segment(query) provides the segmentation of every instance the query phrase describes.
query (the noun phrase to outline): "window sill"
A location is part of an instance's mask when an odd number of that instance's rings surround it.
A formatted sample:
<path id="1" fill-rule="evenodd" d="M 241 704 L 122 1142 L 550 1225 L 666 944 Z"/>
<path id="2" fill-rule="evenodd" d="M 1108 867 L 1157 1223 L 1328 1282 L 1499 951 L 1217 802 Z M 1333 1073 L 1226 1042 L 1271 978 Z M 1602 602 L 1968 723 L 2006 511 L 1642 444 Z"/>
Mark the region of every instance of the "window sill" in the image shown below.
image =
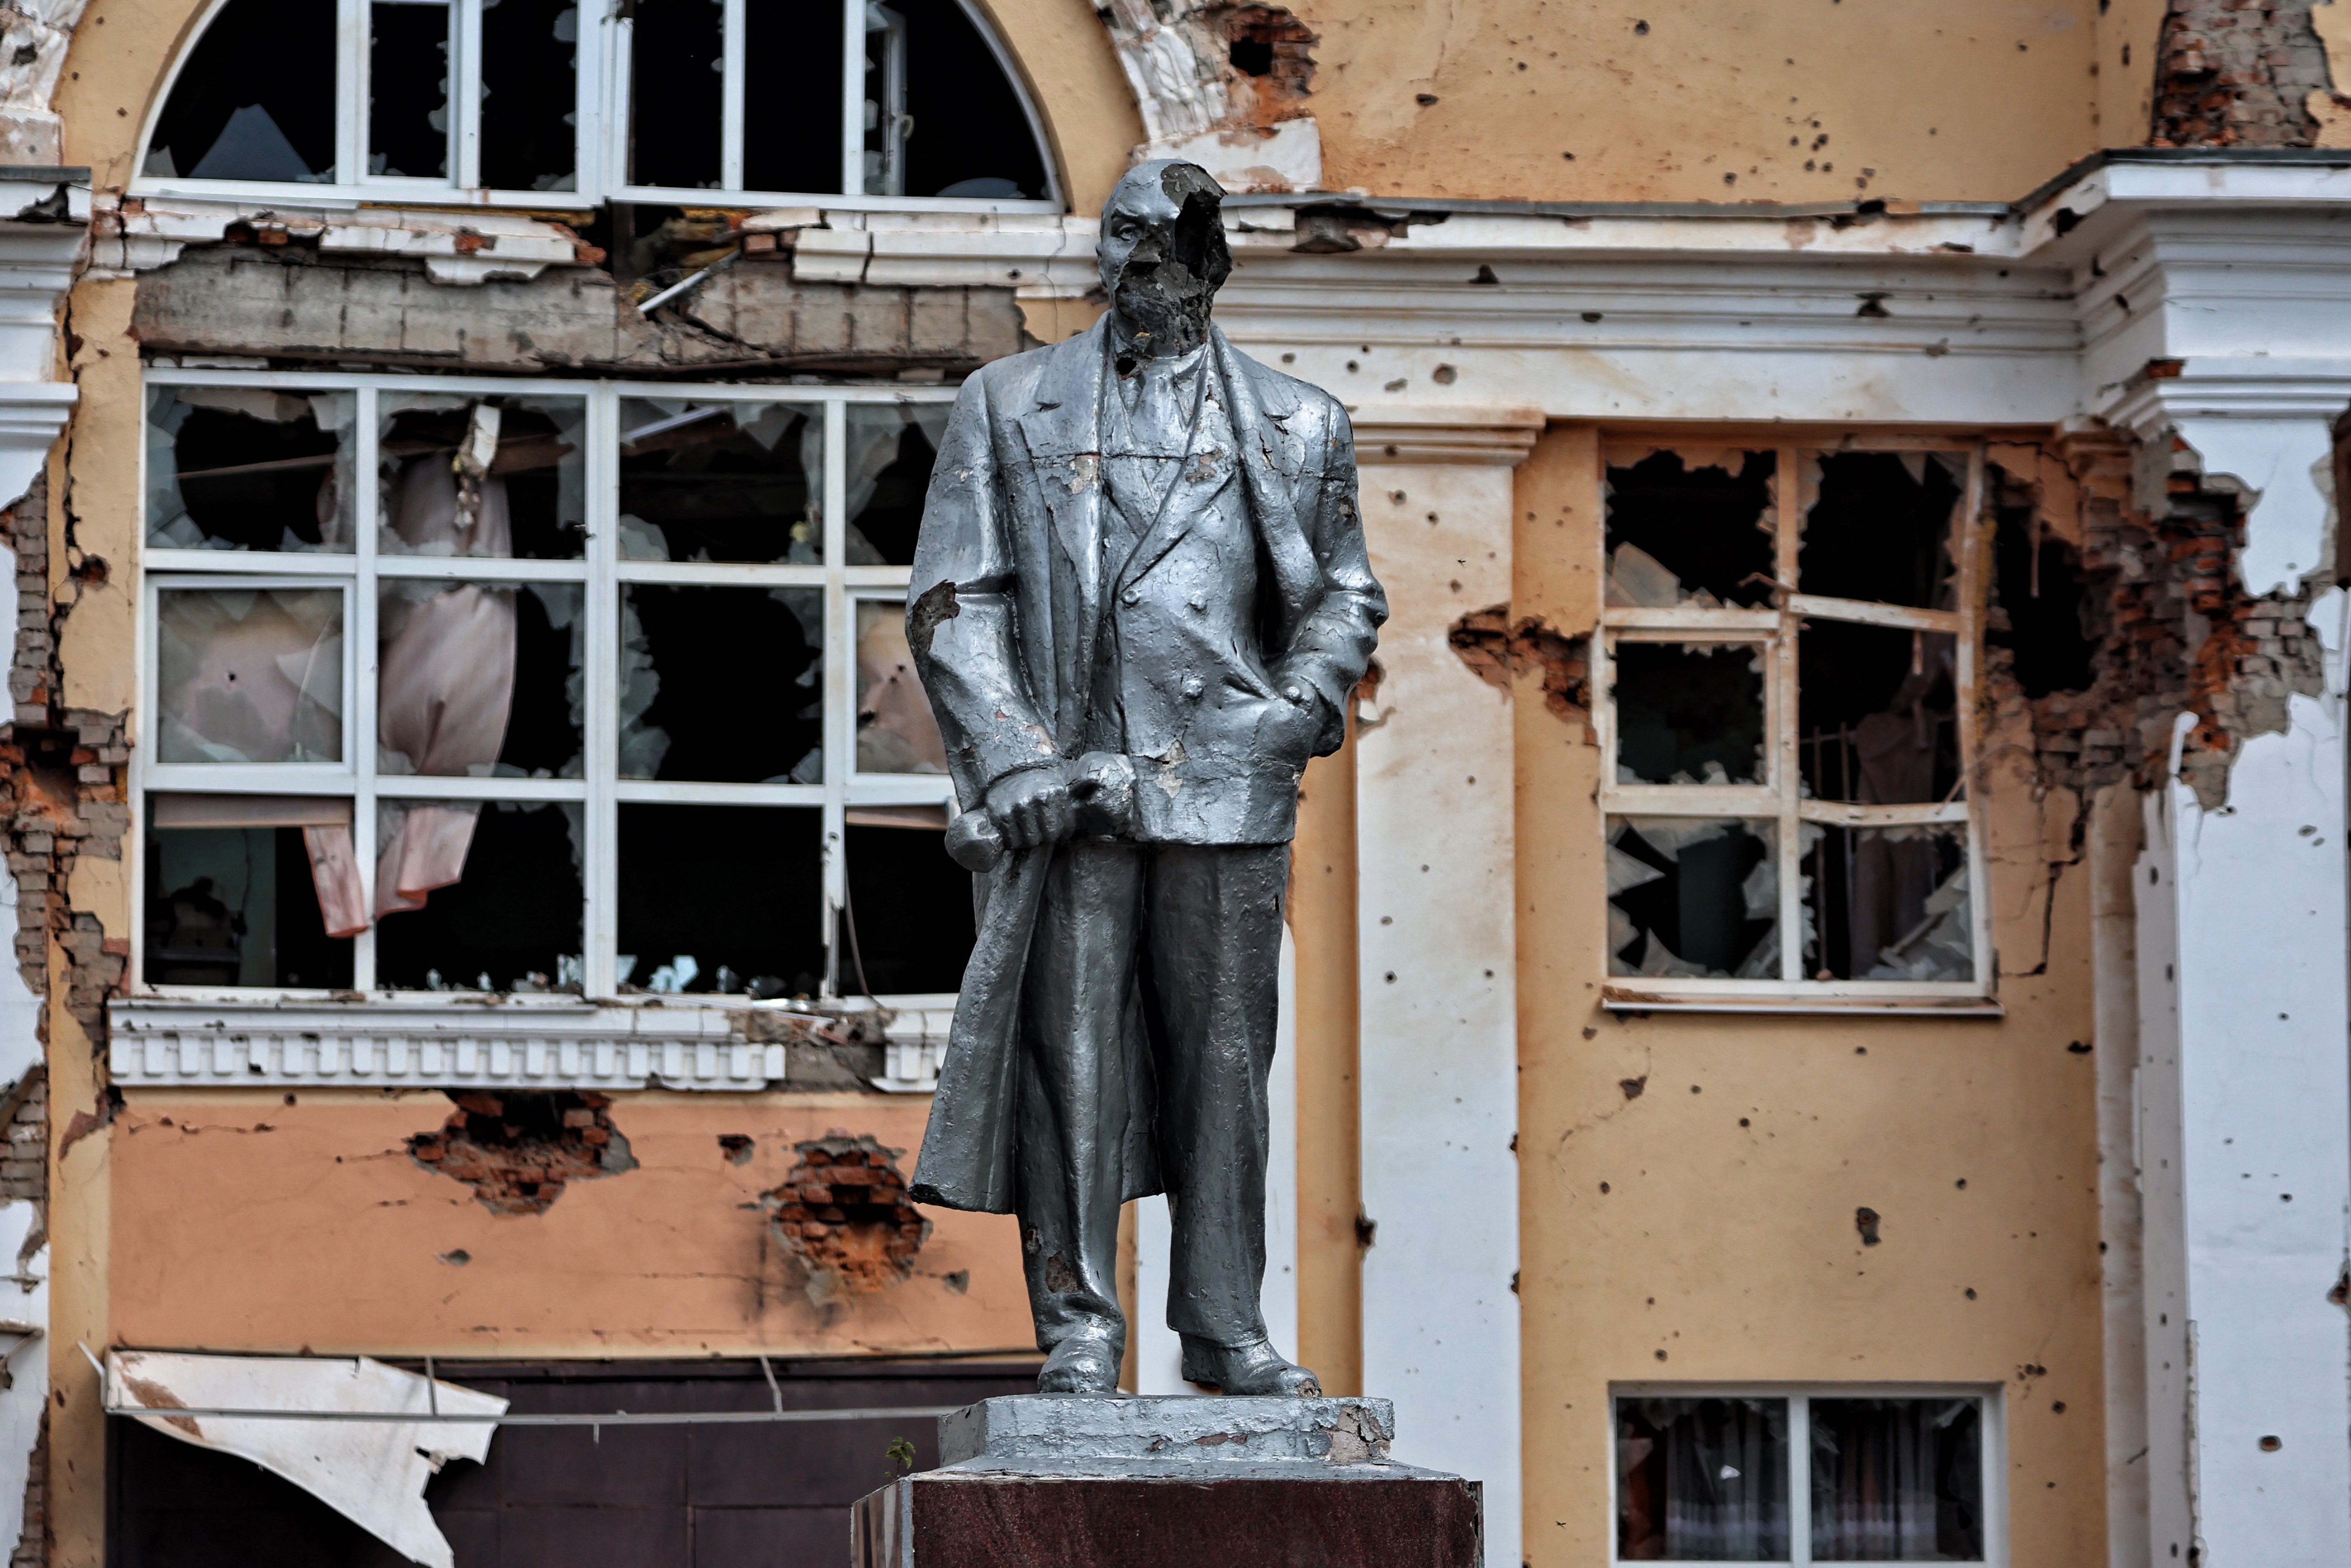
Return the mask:
<path id="1" fill-rule="evenodd" d="M 1679 991 L 1668 994 L 1611 985 L 1603 989 L 1602 1006 L 1612 1013 L 1685 1012 L 1750 1015 L 1940 1018 L 2003 1018 L 2005 1009 L 1998 998 L 1981 995 L 1839 994 L 1823 988 L 1820 995 L 1771 995 L 1730 993 L 1707 994 Z"/>
<path id="2" fill-rule="evenodd" d="M 111 1081 L 126 1088 L 505 1086 L 508 1088 L 758 1092 L 787 1086 L 787 1046 L 748 1038 L 758 1014 L 809 1017 L 786 1005 L 738 998 L 642 997 L 591 1000 L 571 996 L 388 993 L 141 995 L 110 1003 Z M 889 1092 L 928 1092 L 934 1086 L 954 998 L 925 996 L 897 999 L 884 1048 L 885 1071 L 873 1087 Z"/>

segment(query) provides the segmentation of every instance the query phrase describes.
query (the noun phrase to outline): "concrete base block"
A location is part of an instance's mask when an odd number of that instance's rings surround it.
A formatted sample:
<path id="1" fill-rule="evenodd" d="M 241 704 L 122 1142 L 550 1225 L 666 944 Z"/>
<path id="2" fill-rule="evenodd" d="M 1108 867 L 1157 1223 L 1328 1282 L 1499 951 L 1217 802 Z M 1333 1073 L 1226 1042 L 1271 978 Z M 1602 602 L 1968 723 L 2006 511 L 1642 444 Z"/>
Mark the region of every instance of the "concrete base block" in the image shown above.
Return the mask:
<path id="1" fill-rule="evenodd" d="M 852 1563 L 862 1568 L 1202 1568 L 1208 1564 L 1273 1568 L 1478 1568 L 1482 1557 L 1481 1490 L 1478 1482 L 1386 1461 L 1394 1415 L 1386 1400 L 1032 1396 L 986 1400 L 941 1419 L 942 1469 L 904 1478 L 862 1500 L 854 1511 Z"/>

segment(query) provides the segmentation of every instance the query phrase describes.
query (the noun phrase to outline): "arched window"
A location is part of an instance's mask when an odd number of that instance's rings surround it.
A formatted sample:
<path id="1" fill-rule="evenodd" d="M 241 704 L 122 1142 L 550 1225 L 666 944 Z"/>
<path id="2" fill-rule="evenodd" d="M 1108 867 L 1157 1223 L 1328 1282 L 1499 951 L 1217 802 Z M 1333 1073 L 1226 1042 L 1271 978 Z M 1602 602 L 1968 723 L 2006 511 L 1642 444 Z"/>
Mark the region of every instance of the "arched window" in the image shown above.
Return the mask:
<path id="1" fill-rule="evenodd" d="M 1037 119 L 1001 46 L 967 0 L 643 0 L 611 7 L 557 0 L 221 0 L 183 57 L 152 128 L 135 190 L 151 193 L 232 196 L 246 187 L 298 184 L 340 197 L 432 199 L 455 191 L 494 204 L 590 206 L 607 199 L 653 203 L 817 201 L 852 207 L 960 205 L 1050 211 L 1059 205 Z"/>

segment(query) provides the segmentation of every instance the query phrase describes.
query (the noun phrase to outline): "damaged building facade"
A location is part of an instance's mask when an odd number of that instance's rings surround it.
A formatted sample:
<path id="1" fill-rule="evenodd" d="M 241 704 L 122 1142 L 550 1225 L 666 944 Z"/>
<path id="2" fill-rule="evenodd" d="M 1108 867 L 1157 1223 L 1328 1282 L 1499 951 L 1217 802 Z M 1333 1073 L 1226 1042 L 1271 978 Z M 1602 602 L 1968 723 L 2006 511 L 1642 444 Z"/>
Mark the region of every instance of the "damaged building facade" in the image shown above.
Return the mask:
<path id="1" fill-rule="evenodd" d="M 734 1563 L 839 1561 L 849 1500 L 932 1454 L 928 1409 L 1025 1385 L 1035 1363 L 1011 1220 L 921 1207 L 906 1195 L 971 921 L 940 832 L 956 803 L 903 637 L 904 590 L 932 456 L 962 376 L 1094 320 L 1093 213 L 1133 156 L 1192 157 L 1219 176 L 1236 266 L 1217 316 L 1242 350 L 1334 392 L 1353 415 L 1366 538 L 1395 609 L 1342 751 L 1306 774 L 1290 894 L 1270 1223 L 1270 1326 L 1332 1389 L 1395 1398 L 1400 1458 L 1481 1479 L 1490 1564 L 1719 1560 L 2335 1565 L 2351 1560 L 2351 915 L 2339 493 L 2351 480 L 2351 13 L 2306 0 L 1280 6 L 1061 1 L 6 0 L 0 23 L 0 494 L 18 601 L 3 776 L 17 965 L 0 984 L 0 1539 L 25 1565 L 256 1562 Z M 1174 1392 L 1162 1204 L 1130 1220 L 1131 1386 Z M 385 1416 L 329 1426 L 213 1413 L 307 1409 Z"/>

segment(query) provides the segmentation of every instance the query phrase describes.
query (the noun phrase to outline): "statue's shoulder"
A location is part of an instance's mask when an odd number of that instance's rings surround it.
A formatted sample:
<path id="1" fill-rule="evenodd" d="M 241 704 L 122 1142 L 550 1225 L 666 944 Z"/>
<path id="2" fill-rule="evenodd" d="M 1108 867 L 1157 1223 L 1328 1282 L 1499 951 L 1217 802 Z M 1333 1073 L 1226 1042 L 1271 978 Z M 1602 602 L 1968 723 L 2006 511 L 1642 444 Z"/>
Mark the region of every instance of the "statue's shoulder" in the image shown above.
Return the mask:
<path id="1" fill-rule="evenodd" d="M 1040 346 L 987 362 L 967 377 L 966 387 L 977 385 L 985 398 L 1000 405 L 1019 407 L 1051 379 L 1090 361 L 1101 352 L 1096 328 L 1056 343 Z"/>

